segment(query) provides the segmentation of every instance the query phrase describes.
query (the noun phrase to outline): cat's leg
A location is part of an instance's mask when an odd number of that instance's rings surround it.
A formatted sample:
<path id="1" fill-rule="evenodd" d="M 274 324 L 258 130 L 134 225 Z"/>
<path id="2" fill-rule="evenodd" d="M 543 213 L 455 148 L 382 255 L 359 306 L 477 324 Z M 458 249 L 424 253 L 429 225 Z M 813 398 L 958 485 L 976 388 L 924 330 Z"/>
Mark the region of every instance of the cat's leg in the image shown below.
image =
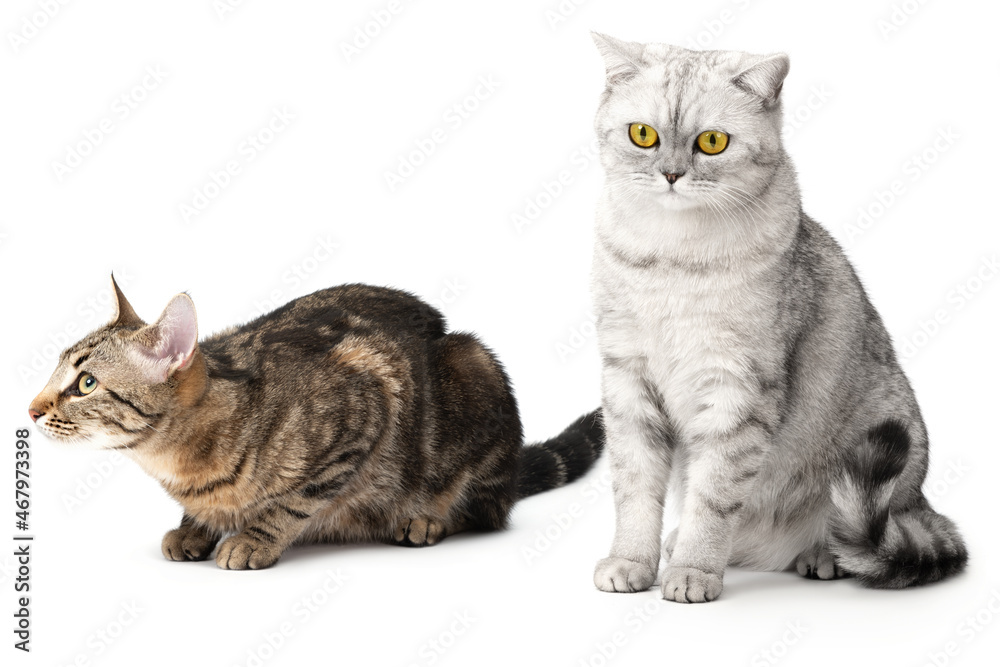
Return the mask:
<path id="1" fill-rule="evenodd" d="M 825 543 L 819 543 L 804 551 L 797 557 L 795 566 L 799 575 L 811 579 L 819 579 L 823 580 L 836 579 L 845 576 L 828 547 Z"/>
<path id="2" fill-rule="evenodd" d="M 329 499 L 310 499 L 294 495 L 279 498 L 245 526 L 241 531 L 222 542 L 216 555 L 216 563 L 220 568 L 232 570 L 262 569 L 273 565 L 287 548 L 293 544 L 308 523 L 311 516 L 320 509 L 330 503 Z"/>
<path id="3" fill-rule="evenodd" d="M 615 505 L 616 525 L 614 538 L 609 557 L 600 560 L 595 568 L 594 583 L 600 590 L 608 592 L 634 592 L 648 589 L 654 583 L 659 563 L 664 501 L 670 466 L 670 448 L 665 421 L 655 388 L 635 369 L 619 361 L 605 359 L 603 378 L 604 390 L 603 413 L 606 430 L 606 446 L 609 456 Z"/>
<path id="4" fill-rule="evenodd" d="M 177 561 L 199 561 L 207 559 L 215 547 L 219 538 L 210 531 L 202 526 L 196 524 L 191 516 L 185 513 L 179 527 L 166 533 L 161 544 L 162 553 L 167 559 Z"/>
<path id="5" fill-rule="evenodd" d="M 769 428 L 758 417 L 747 417 L 720 433 L 699 436 L 693 440 L 687 470 L 687 482 L 680 524 L 668 566 L 661 581 L 663 599 L 680 602 L 705 602 L 714 600 L 721 594 L 724 570 L 730 558 L 733 535 L 744 503 L 748 496 L 770 444 Z"/>
<path id="6" fill-rule="evenodd" d="M 499 361 L 475 336 L 463 333 L 450 333 L 432 342 L 430 348 L 435 386 L 435 408 L 432 431 L 428 431 L 430 453 L 415 498 L 406 506 L 397 503 L 398 519 L 389 527 L 391 539 L 401 546 L 420 547 L 437 544 L 447 536 L 466 530 L 497 530 L 506 527 L 511 509 L 516 501 L 516 475 L 522 443 L 522 429 L 513 393 Z"/>
<path id="7" fill-rule="evenodd" d="M 509 450 L 515 452 L 520 444 L 516 442 L 504 447 L 495 445 L 496 465 L 490 467 L 490 471 L 473 478 L 466 472 L 460 472 L 451 481 L 406 515 L 397 522 L 393 536 L 396 544 L 411 547 L 431 546 L 438 543 L 446 537 L 467 530 L 499 530 L 506 526 L 510 510 L 516 501 L 514 472 L 517 460 L 502 453 Z"/>

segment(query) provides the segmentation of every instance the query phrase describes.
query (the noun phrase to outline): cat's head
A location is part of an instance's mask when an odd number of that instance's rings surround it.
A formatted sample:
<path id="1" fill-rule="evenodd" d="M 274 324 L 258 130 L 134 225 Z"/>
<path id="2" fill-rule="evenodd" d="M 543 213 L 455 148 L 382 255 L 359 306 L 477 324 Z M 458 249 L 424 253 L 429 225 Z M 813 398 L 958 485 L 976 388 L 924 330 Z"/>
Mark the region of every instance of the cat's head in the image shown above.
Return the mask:
<path id="1" fill-rule="evenodd" d="M 135 312 L 112 277 L 116 311 L 109 324 L 94 331 L 61 353 L 58 364 L 47 385 L 30 404 L 29 413 L 41 432 L 56 440 L 85 443 L 101 448 L 126 448 L 151 436 L 160 422 L 171 414 L 184 399 L 204 385 L 204 364 L 197 346 L 197 328 L 194 304 L 186 294 L 175 295 L 154 324 L 146 324 Z"/>
<path id="2" fill-rule="evenodd" d="M 715 210 L 745 207 L 767 188 L 776 166 L 785 160 L 781 141 L 780 92 L 790 64 L 786 54 L 758 55 L 729 51 L 694 51 L 674 46 L 625 42 L 594 33 L 594 38 L 606 64 L 606 88 L 594 123 L 609 184 L 627 200 L 653 203 L 667 210 Z"/>

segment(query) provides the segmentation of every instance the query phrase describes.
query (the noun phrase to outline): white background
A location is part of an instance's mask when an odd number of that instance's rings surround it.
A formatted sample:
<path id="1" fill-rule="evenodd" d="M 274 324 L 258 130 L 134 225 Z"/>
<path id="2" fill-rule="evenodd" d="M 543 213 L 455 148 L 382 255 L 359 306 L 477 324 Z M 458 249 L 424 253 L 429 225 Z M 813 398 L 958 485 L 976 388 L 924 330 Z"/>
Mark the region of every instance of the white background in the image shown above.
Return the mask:
<path id="1" fill-rule="evenodd" d="M 134 465 L 98 452 L 75 451 L 32 436 L 32 654 L 13 650 L 13 547 L 2 549 L 3 663 L 46 665 L 548 664 L 905 665 L 991 663 L 999 648 L 1000 581 L 996 510 L 998 285 L 989 262 L 1000 249 L 996 200 L 997 5 L 983 1 L 903 2 L 849 0 L 809 4 L 788 0 L 563 2 L 509 2 L 403 1 L 387 26 L 349 59 L 343 49 L 389 0 L 338 3 L 249 0 L 220 15 L 221 2 L 68 2 L 47 19 L 33 0 L 8 0 L 1 15 L 0 78 L 2 126 L 0 245 L 4 322 L 0 412 L 7 446 L 0 534 L 13 534 L 13 442 L 30 400 L 49 377 L 57 350 L 107 319 L 108 274 L 114 269 L 139 314 L 153 319 L 174 293 L 189 290 L 206 334 L 323 286 L 359 281 L 404 287 L 441 306 L 455 328 L 474 330 L 500 354 L 514 382 L 529 438 L 549 437 L 599 402 L 599 362 L 589 317 L 588 279 L 594 206 L 603 176 L 591 149 L 591 122 L 604 75 L 589 29 L 629 39 L 790 54 L 793 67 L 784 89 L 787 146 L 800 172 L 805 208 L 844 243 L 903 355 L 933 439 L 928 489 L 938 509 L 959 521 L 973 556 L 967 574 L 941 585 L 901 592 L 864 591 L 853 581 L 815 582 L 787 573 L 728 572 L 722 599 L 700 607 L 662 603 L 655 591 L 627 596 L 600 593 L 591 585 L 593 565 L 610 544 L 614 518 L 605 465 L 574 486 L 522 502 L 505 534 L 459 536 L 424 551 L 374 545 L 296 548 L 267 572 L 220 572 L 213 563 L 170 563 L 160 556 L 160 538 L 180 517 L 179 507 Z M 384 177 L 432 136 L 445 139 L 393 190 Z M 246 141 L 266 128 L 277 108 L 295 117 L 250 159 Z M 234 159 L 240 170 L 224 188 L 212 189 L 212 176 Z M 180 205 L 193 205 L 196 191 L 214 196 L 202 212 L 185 221 Z M 329 596 L 322 586 L 337 570 L 347 581 Z M 68 173 L 57 167 L 74 151 L 88 154 Z M 866 229 L 858 225 L 859 208 L 873 215 Z M 476 107 L 461 118 L 451 107 Z M 317 600 L 307 615 L 300 599 Z M 564 170 L 562 191 L 550 185 Z M 926 169 L 912 161 L 926 152 Z"/>

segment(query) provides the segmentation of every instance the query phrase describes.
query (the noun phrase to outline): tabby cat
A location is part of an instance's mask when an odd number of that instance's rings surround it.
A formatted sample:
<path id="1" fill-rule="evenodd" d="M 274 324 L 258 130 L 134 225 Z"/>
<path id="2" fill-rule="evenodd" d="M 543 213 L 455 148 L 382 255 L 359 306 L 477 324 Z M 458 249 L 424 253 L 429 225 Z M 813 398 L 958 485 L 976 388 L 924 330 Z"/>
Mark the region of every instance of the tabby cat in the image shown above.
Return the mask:
<path id="1" fill-rule="evenodd" d="M 804 577 L 828 579 L 851 573 L 866 586 L 897 588 L 936 581 L 963 570 L 968 552 L 953 522 L 933 510 L 921 491 L 928 464 L 928 436 L 912 390 L 898 363 L 887 331 L 840 247 L 823 228 L 802 212 L 795 171 L 782 145 L 781 87 L 789 68 L 788 56 L 689 50 L 668 45 L 631 43 L 594 35 L 606 64 L 606 86 L 594 121 L 607 180 L 598 207 L 593 289 L 602 362 L 603 406 L 616 507 L 616 530 L 610 554 L 595 567 L 595 584 L 600 590 L 627 592 L 648 589 L 658 574 L 663 509 L 668 481 L 680 504 L 680 523 L 661 546 L 667 565 L 659 586 L 664 599 L 680 602 L 709 602 L 720 595 L 727 564 L 774 571 L 793 567 Z"/>
<path id="2" fill-rule="evenodd" d="M 137 316 L 112 278 L 117 311 L 111 322 L 64 351 L 50 381 L 28 410 L 42 432 L 53 438 L 123 451 L 158 481 L 185 509 L 179 527 L 165 534 L 161 549 L 168 560 L 204 560 L 227 533 L 214 558 L 225 569 L 259 569 L 273 565 L 292 543 L 382 541 L 411 546 L 433 545 L 452 532 L 503 529 L 516 500 L 570 482 L 589 469 L 603 447 L 602 427 L 596 411 L 579 419 L 559 436 L 541 445 L 522 447 L 522 427 L 508 378 L 496 357 L 473 335 L 447 332 L 440 313 L 409 293 L 354 284 L 326 289 L 298 299 L 253 321 L 198 341 L 194 302 L 184 293 L 173 298 L 155 323 L 148 325 Z"/>

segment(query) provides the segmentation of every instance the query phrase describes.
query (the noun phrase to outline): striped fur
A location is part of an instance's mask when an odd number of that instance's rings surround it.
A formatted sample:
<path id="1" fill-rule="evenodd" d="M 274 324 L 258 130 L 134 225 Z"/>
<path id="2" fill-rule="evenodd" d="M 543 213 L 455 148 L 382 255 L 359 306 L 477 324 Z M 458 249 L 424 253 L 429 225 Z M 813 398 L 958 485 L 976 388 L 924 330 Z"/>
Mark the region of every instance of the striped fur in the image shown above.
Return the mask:
<path id="1" fill-rule="evenodd" d="M 659 589 L 665 599 L 681 602 L 709 602 L 722 594 L 724 570 L 731 564 L 766 570 L 795 569 L 805 577 L 825 579 L 853 573 L 864 585 L 894 588 L 936 581 L 962 570 L 968 556 L 954 524 L 932 510 L 920 490 L 927 472 L 928 438 L 915 395 L 897 360 L 888 333 L 841 248 L 825 230 L 803 212 L 794 168 L 781 143 L 781 88 L 789 67 L 788 56 L 689 50 L 668 45 L 628 43 L 597 35 L 608 77 L 594 124 L 607 180 L 598 206 L 592 286 L 602 362 L 603 414 L 616 503 L 616 532 L 609 555 L 595 567 L 594 583 L 604 591 L 639 591 L 653 584 L 662 554 L 668 558 Z M 661 546 L 662 516 L 668 483 L 680 506 L 680 524 Z M 723 132 L 730 138 L 723 151 L 711 154 L 698 148 L 697 137 L 705 131 Z M 657 142 L 644 148 L 628 138 L 633 122 L 656 130 Z"/>
<path id="2" fill-rule="evenodd" d="M 520 454 L 520 473 L 518 478 L 517 495 L 522 498 L 570 483 L 585 474 L 599 457 L 603 447 L 604 434 L 599 410 L 580 417 L 559 435 L 543 444 L 522 448 Z"/>
<path id="3" fill-rule="evenodd" d="M 163 538 L 163 554 L 174 561 L 207 559 L 223 536 L 214 559 L 221 568 L 258 569 L 272 565 L 294 543 L 377 541 L 424 547 L 458 531 L 503 529 L 516 499 L 567 483 L 588 469 L 600 451 L 602 430 L 595 414 L 582 419 L 548 443 L 524 448 L 517 407 L 506 373 L 496 357 L 472 334 L 447 333 L 440 313 L 408 293 L 363 285 L 345 285 L 307 295 L 251 322 L 198 341 L 193 303 L 185 294 L 174 297 L 158 321 L 149 326 L 139 318 L 115 285 L 118 312 L 112 322 L 64 351 L 51 381 L 30 406 L 41 430 L 52 438 L 122 450 L 163 486 L 184 508 L 182 523 Z M 100 381 L 93 393 L 77 396 L 72 390 L 83 373 Z"/>
<path id="4" fill-rule="evenodd" d="M 830 548 L 840 567 L 856 576 L 863 585 L 875 588 L 903 588 L 917 584 L 932 583 L 961 571 L 967 562 L 967 549 L 953 522 L 933 510 L 922 496 L 895 494 L 897 483 L 905 471 L 911 447 L 906 425 L 894 420 L 888 420 L 869 430 L 859 447 L 851 451 L 841 476 L 834 481 L 831 494 L 833 509 L 830 519 Z"/>

